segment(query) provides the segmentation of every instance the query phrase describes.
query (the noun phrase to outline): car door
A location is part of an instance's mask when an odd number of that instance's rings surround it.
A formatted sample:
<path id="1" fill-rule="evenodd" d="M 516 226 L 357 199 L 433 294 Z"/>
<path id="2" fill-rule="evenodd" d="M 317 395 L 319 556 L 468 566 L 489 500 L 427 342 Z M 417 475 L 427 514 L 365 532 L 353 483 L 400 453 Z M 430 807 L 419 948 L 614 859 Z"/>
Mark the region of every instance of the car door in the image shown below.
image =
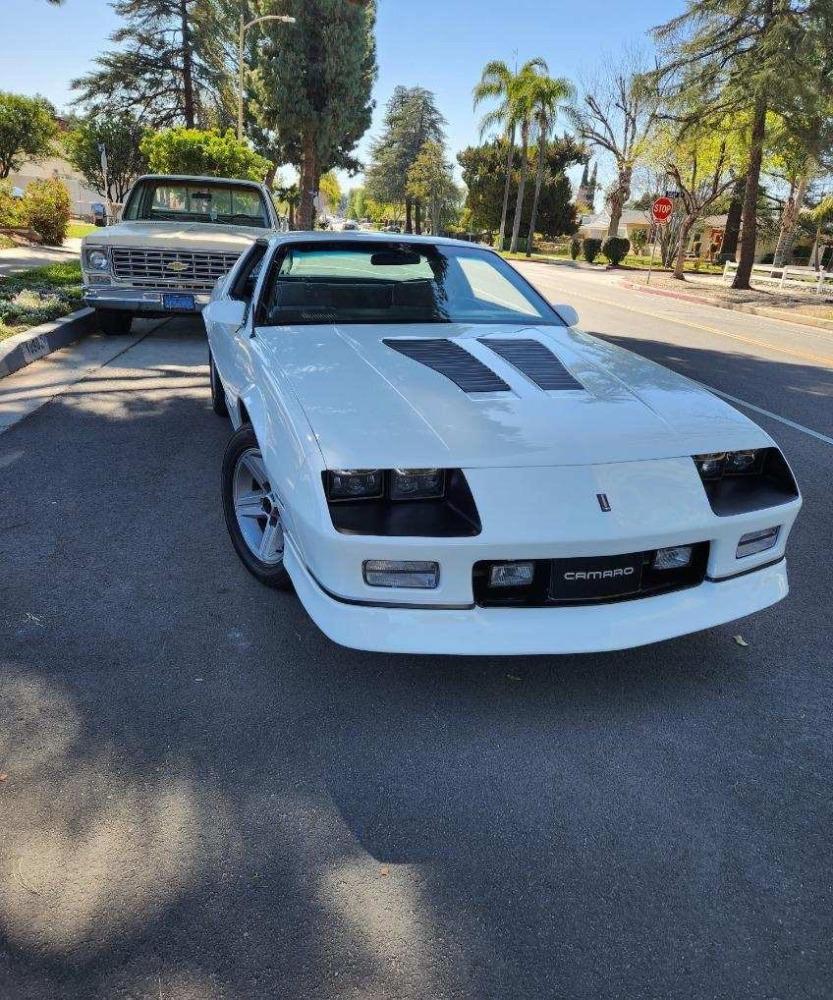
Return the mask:
<path id="1" fill-rule="evenodd" d="M 230 284 L 224 294 L 205 307 L 204 315 L 211 353 L 227 395 L 232 401 L 237 399 L 250 379 L 251 367 L 248 344 L 253 320 L 253 302 L 262 269 L 268 256 L 269 245 L 267 240 L 257 240 L 246 253 L 232 275 Z"/>

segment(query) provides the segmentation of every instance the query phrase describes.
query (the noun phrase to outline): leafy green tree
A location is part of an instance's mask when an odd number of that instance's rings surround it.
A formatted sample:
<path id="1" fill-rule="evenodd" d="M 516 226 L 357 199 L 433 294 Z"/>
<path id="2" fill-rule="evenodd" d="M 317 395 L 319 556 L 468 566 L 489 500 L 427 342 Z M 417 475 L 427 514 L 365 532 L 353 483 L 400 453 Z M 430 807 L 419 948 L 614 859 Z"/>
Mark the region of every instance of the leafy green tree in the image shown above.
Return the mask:
<path id="1" fill-rule="evenodd" d="M 0 179 L 7 178 L 12 171 L 16 171 L 26 159 L 38 159 L 46 157 L 52 150 L 57 131 L 54 107 L 42 97 L 32 97 L 0 91 Z"/>
<path id="2" fill-rule="evenodd" d="M 563 102 L 573 97 L 574 91 L 571 83 L 564 78 L 555 78 L 543 76 L 533 85 L 533 122 L 537 132 L 537 162 L 535 186 L 526 247 L 526 256 L 530 257 L 532 252 L 539 200 L 545 172 L 547 143 L 554 129 L 558 113 Z"/>
<path id="3" fill-rule="evenodd" d="M 353 220 L 358 220 L 365 218 L 366 212 L 365 208 L 366 204 L 366 195 L 364 186 L 359 186 L 351 189 L 348 194 L 348 199 L 346 213 L 346 217 Z"/>
<path id="4" fill-rule="evenodd" d="M 231 128 L 222 134 L 214 130 L 201 130 L 182 128 L 173 128 L 156 132 L 147 132 L 140 144 L 140 152 L 147 160 L 149 170 L 154 173 L 195 175 L 262 180 L 271 165 L 245 142 L 238 140 Z"/>
<path id="5" fill-rule="evenodd" d="M 504 139 L 498 139 L 482 146 L 466 148 L 457 155 L 467 190 L 466 206 L 469 222 L 473 229 L 495 233 L 499 227 L 504 199 L 508 141 Z M 585 154 L 582 148 L 568 136 L 547 143 L 545 169 L 539 200 L 536 229 L 548 238 L 575 233 L 577 229 L 576 208 L 572 200 L 571 186 L 565 172 L 571 165 L 582 162 Z M 520 152 L 516 149 L 510 173 L 510 197 L 516 193 L 520 172 Z M 528 226 L 531 218 L 531 206 L 527 201 L 522 214 L 522 226 Z"/>
<path id="6" fill-rule="evenodd" d="M 452 165 L 446 161 L 444 148 L 440 143 L 432 140 L 425 143 L 408 171 L 406 191 L 416 202 L 427 204 L 433 233 L 437 234 L 441 233 L 446 216 L 459 200 L 459 190 L 454 182 Z"/>
<path id="7" fill-rule="evenodd" d="M 337 178 L 333 171 L 329 171 L 321 176 L 319 186 L 320 193 L 330 212 L 334 212 L 338 210 L 341 198 L 341 189 Z"/>
<path id="8" fill-rule="evenodd" d="M 295 17 L 295 24 L 265 22 L 254 37 L 252 55 L 252 111 L 261 131 L 269 136 L 278 162 L 291 163 L 299 169 L 301 198 L 298 213 L 301 228 L 313 228 L 314 200 L 322 174 L 335 167 L 354 172 L 361 166 L 353 155 L 358 142 L 370 125 L 372 108 L 371 92 L 376 73 L 374 0 L 366 0 L 363 4 L 332 0 L 285 0 L 281 12 Z M 275 13 L 273 0 L 257 0 L 253 10 L 260 14 Z"/>
<path id="9" fill-rule="evenodd" d="M 421 87 L 408 88 L 398 85 L 387 103 L 382 133 L 371 146 L 371 163 L 366 172 L 366 189 L 369 196 L 382 203 L 405 203 L 405 231 L 411 232 L 415 226 L 417 232 L 421 232 L 421 199 L 414 200 L 408 191 L 408 173 L 426 142 L 445 143 L 445 119 L 437 108 L 434 94 Z"/>
<path id="10" fill-rule="evenodd" d="M 526 102 L 522 100 L 523 94 L 521 83 L 530 74 L 538 71 L 547 72 L 547 64 L 542 58 L 536 57 L 524 63 L 519 70 L 513 71 L 501 60 L 490 61 L 483 69 L 480 80 L 473 90 L 473 103 L 475 108 L 485 101 L 497 101 L 496 105 L 480 120 L 480 139 L 496 128 L 502 132 L 506 140 L 506 167 L 504 175 L 504 192 L 498 238 L 500 248 L 504 245 L 515 149 L 515 140 L 520 121 L 527 108 Z"/>
<path id="11" fill-rule="evenodd" d="M 62 138 L 68 160 L 82 175 L 89 186 L 102 194 L 111 202 L 122 203 L 136 177 L 146 169 L 146 160 L 139 147 L 144 133 L 138 122 L 130 114 L 118 113 L 97 118 L 89 117 L 81 120 Z M 103 144 L 106 151 L 107 161 L 107 185 L 102 170 L 100 148 Z"/>
<path id="12" fill-rule="evenodd" d="M 833 239 L 833 195 L 827 195 L 814 208 L 806 210 L 801 214 L 800 222 L 815 235 L 814 244 L 811 256 L 816 270 L 820 270 L 821 266 L 820 248 L 822 243 L 822 239 L 826 236 L 828 240 Z M 831 252 L 827 266 L 827 270 L 833 270 L 833 252 Z"/>
<path id="13" fill-rule="evenodd" d="M 828 17 L 822 9 L 829 4 L 825 0 L 690 0 L 684 12 L 654 30 L 665 60 L 653 79 L 671 81 L 673 94 L 685 104 L 699 123 L 721 121 L 731 116 L 736 122 L 747 120 L 747 151 L 740 253 L 733 288 L 748 289 L 758 234 L 757 206 L 769 111 L 785 109 L 817 81 L 818 46 L 813 39 L 829 33 Z"/>
<path id="14" fill-rule="evenodd" d="M 166 127 L 182 124 L 192 129 L 195 125 L 224 127 L 232 123 L 233 107 L 226 42 L 233 37 L 237 11 L 229 0 L 112 0 L 112 7 L 125 22 L 110 37 L 117 47 L 96 58 L 97 69 L 73 81 L 72 87 L 78 92 L 77 102 L 95 113 L 106 111 L 131 112 L 150 127 Z"/>
<path id="15" fill-rule="evenodd" d="M 630 53 L 595 80 L 586 85 L 580 101 L 570 109 L 570 116 L 579 138 L 612 156 L 616 170 L 616 178 L 608 193 L 610 218 L 607 236 L 617 235 L 624 207 L 630 197 L 634 169 L 643 157 L 648 139 L 660 110 L 661 96 L 657 83 L 645 81 L 643 63 L 638 55 Z"/>

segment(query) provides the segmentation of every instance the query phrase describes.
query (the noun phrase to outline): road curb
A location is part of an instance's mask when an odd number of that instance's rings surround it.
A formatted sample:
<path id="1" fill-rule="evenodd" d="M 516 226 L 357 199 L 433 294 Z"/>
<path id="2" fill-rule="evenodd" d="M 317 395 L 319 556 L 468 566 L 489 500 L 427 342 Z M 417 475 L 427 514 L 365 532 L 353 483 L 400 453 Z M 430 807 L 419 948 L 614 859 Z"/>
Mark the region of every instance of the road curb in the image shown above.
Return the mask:
<path id="1" fill-rule="evenodd" d="M 672 298 L 732 311 L 736 311 L 773 319 L 796 326 L 810 326 L 833 332 L 833 321 L 798 313 L 793 314 L 794 318 L 787 318 L 782 314 L 783 310 L 774 307 L 760 306 L 750 303 L 728 303 L 716 302 L 705 297 L 663 289 L 652 289 L 636 283 L 625 280 L 620 280 L 619 284 L 623 287 L 650 295 Z"/>
<path id="2" fill-rule="evenodd" d="M 84 308 L 57 320 L 39 325 L 0 342 L 0 379 L 7 376 L 92 332 L 94 328 L 94 309 Z"/>

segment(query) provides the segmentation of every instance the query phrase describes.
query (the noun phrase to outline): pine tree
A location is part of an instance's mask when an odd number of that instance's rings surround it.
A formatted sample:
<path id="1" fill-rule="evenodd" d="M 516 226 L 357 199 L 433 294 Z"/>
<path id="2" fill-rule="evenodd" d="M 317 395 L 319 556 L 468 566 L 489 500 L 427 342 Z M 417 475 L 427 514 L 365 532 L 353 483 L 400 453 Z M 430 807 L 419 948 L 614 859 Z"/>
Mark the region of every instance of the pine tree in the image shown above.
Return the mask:
<path id="1" fill-rule="evenodd" d="M 233 38 L 232 0 L 113 0 L 112 7 L 126 22 L 110 36 L 118 47 L 96 58 L 98 68 L 72 82 L 72 86 L 78 93 L 75 103 L 83 105 L 92 113 L 130 113 L 151 127 L 166 127 L 174 125 L 222 127 L 231 123 L 232 114 L 228 54 L 224 41 Z"/>
<path id="2" fill-rule="evenodd" d="M 433 142 L 444 148 L 446 122 L 436 105 L 435 95 L 424 88 L 397 86 L 387 104 L 382 133 L 374 142 L 371 149 L 372 161 L 366 172 L 367 194 L 379 202 L 406 203 L 406 232 L 421 231 L 422 198 L 410 195 L 406 179 L 410 170 L 426 143 Z"/>
<path id="3" fill-rule="evenodd" d="M 295 17 L 295 24 L 265 22 L 256 34 L 252 54 L 252 112 L 262 137 L 266 138 L 276 162 L 295 164 L 300 174 L 300 198 L 297 221 L 301 228 L 313 227 L 314 201 L 322 174 L 335 167 L 355 172 L 360 168 L 353 151 L 370 124 L 373 105 L 370 92 L 377 73 L 374 36 L 375 2 L 354 3 L 343 0 L 285 0 L 280 12 Z M 276 12 L 272 0 L 261 0 L 253 9 L 261 15 Z"/>

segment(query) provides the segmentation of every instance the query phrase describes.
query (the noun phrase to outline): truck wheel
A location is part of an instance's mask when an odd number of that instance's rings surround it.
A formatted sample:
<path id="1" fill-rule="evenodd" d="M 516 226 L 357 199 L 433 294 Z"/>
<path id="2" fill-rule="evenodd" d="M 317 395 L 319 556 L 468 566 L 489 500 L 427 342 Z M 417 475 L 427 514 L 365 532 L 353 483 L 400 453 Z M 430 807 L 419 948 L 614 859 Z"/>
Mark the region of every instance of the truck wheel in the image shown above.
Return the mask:
<path id="1" fill-rule="evenodd" d="M 133 317 L 131 313 L 122 311 L 97 309 L 96 312 L 96 321 L 99 330 L 106 335 L 111 336 L 124 335 L 129 333 Z"/>

